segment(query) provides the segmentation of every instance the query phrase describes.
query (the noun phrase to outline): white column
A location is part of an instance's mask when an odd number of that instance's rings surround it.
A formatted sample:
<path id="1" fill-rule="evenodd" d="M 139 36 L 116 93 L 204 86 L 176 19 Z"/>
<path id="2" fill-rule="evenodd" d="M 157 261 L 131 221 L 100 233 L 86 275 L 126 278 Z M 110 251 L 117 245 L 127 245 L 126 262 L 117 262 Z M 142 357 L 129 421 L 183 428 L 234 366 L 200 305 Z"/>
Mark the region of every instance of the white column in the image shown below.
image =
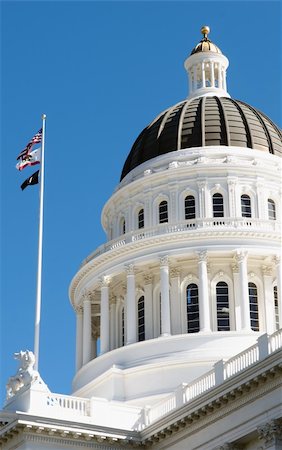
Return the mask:
<path id="1" fill-rule="evenodd" d="M 214 87 L 215 87 L 215 83 L 214 68 L 214 62 L 210 62 L 211 79 L 211 86 Z"/>
<path id="2" fill-rule="evenodd" d="M 207 259 L 207 251 L 203 251 L 198 253 L 198 267 L 199 289 L 199 304 L 200 326 L 200 331 L 207 332 L 211 331 L 210 316 L 210 310 L 208 282 Z"/>
<path id="3" fill-rule="evenodd" d="M 83 366 L 91 360 L 91 306 L 91 302 L 90 298 L 86 295 L 83 302 Z"/>
<path id="4" fill-rule="evenodd" d="M 113 295 L 110 300 L 110 349 L 112 350 L 116 348 L 117 347 L 116 334 L 116 299 Z"/>
<path id="5" fill-rule="evenodd" d="M 193 67 L 193 74 L 194 80 L 193 85 L 194 83 L 193 90 L 195 90 L 197 89 L 197 67 L 195 64 Z"/>
<path id="6" fill-rule="evenodd" d="M 189 69 L 188 75 L 189 81 L 189 92 L 191 95 L 192 89 L 192 73 Z"/>
<path id="7" fill-rule="evenodd" d="M 273 275 L 271 266 L 262 266 L 263 277 L 264 287 L 264 310 L 266 333 L 271 334 L 275 332 L 275 310 L 274 305 L 273 282 Z"/>
<path id="8" fill-rule="evenodd" d="M 103 277 L 101 281 L 101 306 L 100 339 L 100 354 L 103 354 L 109 351 L 109 281 L 110 281 L 108 277 Z"/>
<path id="9" fill-rule="evenodd" d="M 160 280 L 161 284 L 160 288 L 161 296 L 161 336 L 167 336 L 171 334 L 170 311 L 169 287 L 169 267 L 168 258 L 169 257 L 165 256 L 160 258 Z"/>
<path id="10" fill-rule="evenodd" d="M 76 371 L 77 371 L 82 367 L 83 357 L 82 353 L 83 349 L 83 313 L 82 308 L 79 308 L 76 312 Z"/>
<path id="11" fill-rule="evenodd" d="M 134 343 L 137 341 L 137 313 L 136 309 L 135 286 L 135 279 L 134 266 L 129 264 L 126 268 L 127 272 L 127 283 L 126 306 L 126 324 L 127 336 L 126 345 Z"/>
<path id="12" fill-rule="evenodd" d="M 251 329 L 250 322 L 250 311 L 249 294 L 248 283 L 247 260 L 247 251 L 238 251 L 236 255 L 236 260 L 238 264 L 239 270 L 239 282 L 240 296 L 241 302 L 240 302 L 242 330 L 248 331 Z"/>
<path id="13" fill-rule="evenodd" d="M 199 214 L 201 218 L 205 218 L 208 217 L 208 214 L 206 202 L 206 181 L 199 181 L 198 183 L 199 201 Z"/>
<path id="14" fill-rule="evenodd" d="M 226 75 L 226 70 L 227 69 L 223 68 L 223 88 L 226 92 L 227 90 Z"/>
<path id="15" fill-rule="evenodd" d="M 205 64 L 203 61 L 201 65 L 202 77 L 202 87 L 205 87 L 206 78 L 205 75 Z"/>
<path id="16" fill-rule="evenodd" d="M 235 316 L 235 330 L 239 332 L 242 328 L 241 317 L 241 299 L 240 294 L 239 273 L 239 268 L 237 263 L 236 263 L 232 265 L 233 277 L 234 300 Z"/>
<path id="17" fill-rule="evenodd" d="M 222 67 L 220 63 L 218 63 L 218 86 L 221 90 L 223 86 L 222 83 Z"/>
<path id="18" fill-rule="evenodd" d="M 177 335 L 175 334 L 187 333 L 187 325 L 184 332 L 182 328 L 181 299 L 180 290 L 179 270 L 176 268 L 172 268 L 170 271 L 171 286 L 170 295 L 171 317 L 171 333 Z"/>
<path id="19" fill-rule="evenodd" d="M 281 262 L 281 258 L 277 256 L 274 259 L 276 265 L 277 279 L 277 296 L 278 302 L 279 322 L 279 328 L 282 328 L 282 291 L 281 293 L 282 285 L 282 279 Z"/>
<path id="20" fill-rule="evenodd" d="M 144 287 L 145 309 L 145 340 L 154 338 L 153 333 L 153 305 L 152 284 L 152 274 L 148 273 L 144 275 Z"/>

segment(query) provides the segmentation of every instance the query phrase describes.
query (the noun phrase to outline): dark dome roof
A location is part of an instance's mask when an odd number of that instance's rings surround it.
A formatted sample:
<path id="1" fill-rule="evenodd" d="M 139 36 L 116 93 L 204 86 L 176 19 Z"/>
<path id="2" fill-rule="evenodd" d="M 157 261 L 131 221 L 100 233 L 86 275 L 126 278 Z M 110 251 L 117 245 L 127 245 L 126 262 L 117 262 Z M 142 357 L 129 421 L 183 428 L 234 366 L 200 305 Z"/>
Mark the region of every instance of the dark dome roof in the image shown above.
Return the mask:
<path id="1" fill-rule="evenodd" d="M 282 150 L 282 136 L 280 131 L 277 127 L 269 118 L 246 103 L 226 97 L 215 97 L 200 97 L 183 101 L 169 108 L 163 112 L 143 130 L 136 140 L 127 158 L 122 171 L 121 180 L 133 169 L 146 161 L 163 154 L 187 148 L 206 146 L 235 146 L 247 148 L 252 148 L 281 156 Z"/>

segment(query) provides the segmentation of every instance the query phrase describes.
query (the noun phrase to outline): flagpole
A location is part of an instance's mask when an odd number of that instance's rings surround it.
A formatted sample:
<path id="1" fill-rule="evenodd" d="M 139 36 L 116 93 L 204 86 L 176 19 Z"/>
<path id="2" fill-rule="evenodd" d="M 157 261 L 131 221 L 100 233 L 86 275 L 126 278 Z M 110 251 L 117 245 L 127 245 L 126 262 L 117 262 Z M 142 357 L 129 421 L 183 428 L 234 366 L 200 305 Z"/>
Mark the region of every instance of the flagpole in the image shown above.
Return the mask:
<path id="1" fill-rule="evenodd" d="M 36 308 L 35 309 L 35 323 L 34 344 L 35 366 L 34 365 L 35 370 L 38 370 L 39 360 L 39 349 L 40 327 L 41 306 L 42 286 L 42 261 L 43 239 L 43 222 L 44 200 L 44 161 L 45 139 L 45 129 L 46 115 L 42 113 L 42 139 L 41 152 L 40 185 L 39 210 L 39 222 L 38 245 L 38 256 L 37 279 Z"/>

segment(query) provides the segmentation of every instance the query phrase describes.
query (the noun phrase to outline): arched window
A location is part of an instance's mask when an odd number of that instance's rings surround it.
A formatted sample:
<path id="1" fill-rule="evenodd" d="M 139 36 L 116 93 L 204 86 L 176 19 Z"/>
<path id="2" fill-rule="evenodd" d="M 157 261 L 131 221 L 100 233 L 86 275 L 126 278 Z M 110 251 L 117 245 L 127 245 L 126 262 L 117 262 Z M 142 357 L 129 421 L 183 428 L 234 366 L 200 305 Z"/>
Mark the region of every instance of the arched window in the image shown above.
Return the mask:
<path id="1" fill-rule="evenodd" d="M 138 341 L 142 341 L 145 340 L 145 311 L 144 296 L 141 296 L 138 301 Z"/>
<path id="2" fill-rule="evenodd" d="M 168 222 L 168 202 L 166 201 L 162 201 L 159 205 L 159 223 L 164 223 Z"/>
<path id="3" fill-rule="evenodd" d="M 185 220 L 188 220 L 193 219 L 196 217 L 195 212 L 195 200 L 194 196 L 190 195 L 185 198 Z"/>
<path id="4" fill-rule="evenodd" d="M 271 220 L 276 220 L 276 210 L 275 203 L 272 199 L 268 199 L 268 218 Z"/>
<path id="5" fill-rule="evenodd" d="M 199 304 L 198 291 L 198 287 L 196 284 L 192 283 L 187 286 L 186 290 L 186 294 L 187 316 L 187 331 L 188 333 L 192 333 L 199 332 L 200 329 L 199 324 Z"/>
<path id="6" fill-rule="evenodd" d="M 212 198 L 213 202 L 213 217 L 224 217 L 224 207 L 223 196 L 219 193 L 215 193 Z"/>
<path id="7" fill-rule="evenodd" d="M 121 323 L 122 339 L 122 346 L 124 346 L 125 342 L 125 329 L 124 325 L 125 325 L 124 321 L 125 323 L 124 306 L 121 311 Z"/>
<path id="8" fill-rule="evenodd" d="M 273 290 L 274 300 L 274 305 L 275 323 L 275 330 L 278 330 L 279 328 L 279 312 L 278 299 L 277 290 L 277 286 L 274 286 Z"/>
<path id="9" fill-rule="evenodd" d="M 229 331 L 230 329 L 230 320 L 229 301 L 228 286 L 226 282 L 218 282 L 216 286 L 216 299 L 217 321 L 217 330 L 220 331 Z"/>
<path id="10" fill-rule="evenodd" d="M 242 217 L 252 218 L 251 207 L 251 200 L 249 196 L 245 194 L 241 196 L 241 211 Z"/>
<path id="11" fill-rule="evenodd" d="M 257 285 L 251 282 L 249 284 L 248 282 L 249 295 L 250 313 L 251 329 L 254 331 L 259 331 L 259 321 L 258 300 Z"/>
<path id="12" fill-rule="evenodd" d="M 125 234 L 126 232 L 126 225 L 125 220 L 123 217 L 120 222 L 120 226 L 121 234 Z"/>
<path id="13" fill-rule="evenodd" d="M 138 229 L 144 228 L 144 209 L 140 209 L 138 213 Z"/>

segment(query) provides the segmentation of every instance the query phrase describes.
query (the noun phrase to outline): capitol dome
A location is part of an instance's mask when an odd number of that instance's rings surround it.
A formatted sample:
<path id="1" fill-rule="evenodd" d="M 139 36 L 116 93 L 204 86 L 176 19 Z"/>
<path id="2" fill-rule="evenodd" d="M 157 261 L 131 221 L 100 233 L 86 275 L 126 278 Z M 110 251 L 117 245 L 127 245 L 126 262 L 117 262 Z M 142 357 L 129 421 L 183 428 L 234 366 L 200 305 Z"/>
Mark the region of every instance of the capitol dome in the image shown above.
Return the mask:
<path id="1" fill-rule="evenodd" d="M 281 132 L 273 122 L 265 115 L 246 103 L 226 97 L 215 96 L 209 97 L 203 96 L 182 101 L 164 111 L 153 120 L 140 134 L 133 145 L 124 165 L 121 176 L 121 180 L 133 169 L 144 162 L 161 155 L 183 149 L 204 146 L 233 146 L 245 148 L 252 148 L 280 156 L 282 151 L 282 139 Z"/>

